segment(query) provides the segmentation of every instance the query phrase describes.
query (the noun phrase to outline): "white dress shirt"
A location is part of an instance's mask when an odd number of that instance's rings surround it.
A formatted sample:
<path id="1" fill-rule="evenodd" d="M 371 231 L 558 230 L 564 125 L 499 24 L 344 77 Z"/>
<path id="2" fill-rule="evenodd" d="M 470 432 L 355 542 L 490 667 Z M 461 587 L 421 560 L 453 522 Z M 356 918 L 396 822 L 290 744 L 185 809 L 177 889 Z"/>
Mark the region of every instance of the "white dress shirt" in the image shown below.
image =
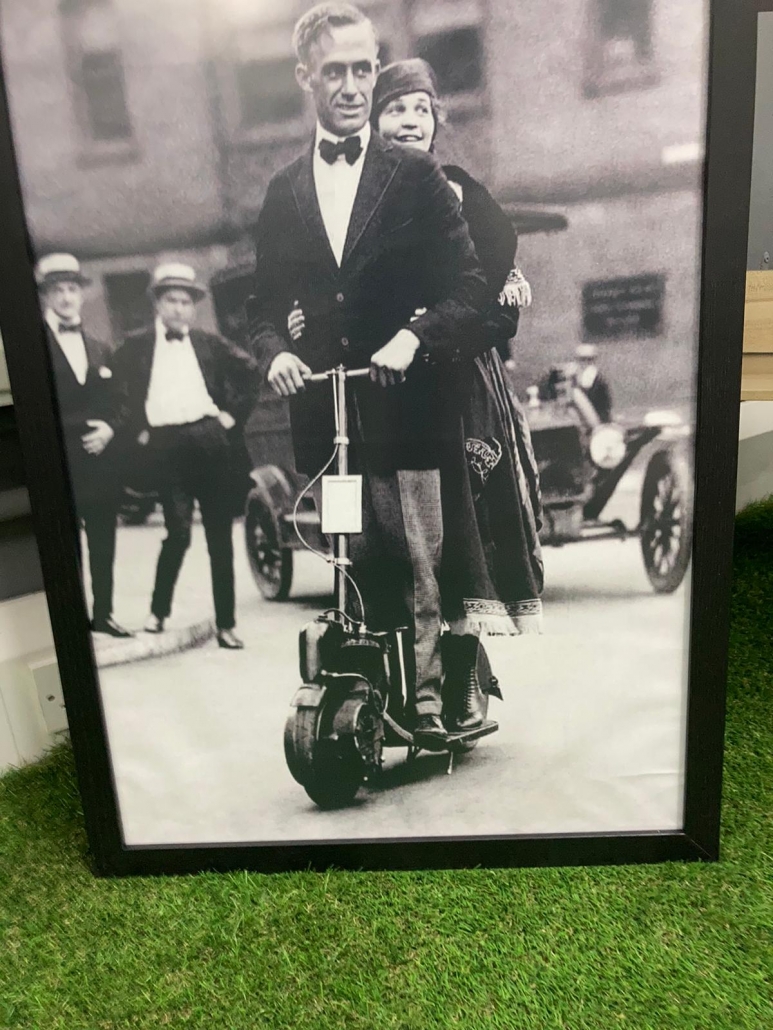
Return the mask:
<path id="1" fill-rule="evenodd" d="M 80 385 L 84 385 L 88 374 L 88 359 L 84 339 L 81 331 L 71 331 L 59 334 L 60 318 L 51 310 L 47 310 L 46 315 L 46 320 L 51 330 Z"/>
<path id="2" fill-rule="evenodd" d="M 207 417 L 217 417 L 219 410 L 209 394 L 199 362 L 187 329 L 182 340 L 167 340 L 165 325 L 157 318 L 155 323 L 156 337 L 146 408 L 147 422 L 152 427 L 189 424 Z"/>
<path id="3" fill-rule="evenodd" d="M 340 138 L 328 132 L 318 122 L 316 132 L 313 161 L 313 174 L 316 193 L 323 221 L 333 253 L 340 267 L 352 212 L 371 135 L 371 127 L 367 123 L 358 134 L 362 143 L 362 151 L 356 162 L 350 166 L 342 155 L 332 164 L 328 164 L 320 155 L 319 144 L 322 139 L 327 139 L 334 143 L 340 142 Z"/>

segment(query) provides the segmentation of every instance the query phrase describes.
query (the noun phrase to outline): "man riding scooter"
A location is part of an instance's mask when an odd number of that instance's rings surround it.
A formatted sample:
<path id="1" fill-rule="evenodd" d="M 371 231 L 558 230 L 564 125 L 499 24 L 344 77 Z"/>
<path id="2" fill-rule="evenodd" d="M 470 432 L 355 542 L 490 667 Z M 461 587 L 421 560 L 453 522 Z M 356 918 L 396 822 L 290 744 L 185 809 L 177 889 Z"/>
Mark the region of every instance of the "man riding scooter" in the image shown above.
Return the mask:
<path id="1" fill-rule="evenodd" d="M 379 630 L 407 624 L 412 630 L 411 669 L 416 701 L 415 745 L 431 750 L 443 750 L 449 735 L 442 718 L 441 604 L 439 574 L 443 535 L 440 476 L 445 448 L 463 445 L 452 376 L 441 368 L 464 356 L 462 340 L 473 339 L 490 295 L 455 195 L 432 156 L 389 145 L 371 130 L 368 122 L 378 67 L 376 32 L 368 19 L 350 4 L 326 3 L 309 10 L 297 24 L 294 35 L 299 86 L 314 100 L 318 121 L 310 151 L 272 179 L 254 232 L 257 260 L 255 291 L 249 306 L 250 339 L 268 384 L 289 399 L 297 471 L 314 477 L 326 464 L 336 431 L 328 396 L 305 387 L 309 376 L 339 366 L 370 366 L 370 379 L 352 383 L 351 471 L 362 475 L 362 532 L 351 537 L 351 573 L 362 592 L 368 624 Z M 295 344 L 287 339 L 287 315 L 297 303 L 303 308 L 307 330 Z M 470 712 L 457 710 L 456 719 L 469 721 Z M 412 321 L 418 307 L 427 311 Z"/>

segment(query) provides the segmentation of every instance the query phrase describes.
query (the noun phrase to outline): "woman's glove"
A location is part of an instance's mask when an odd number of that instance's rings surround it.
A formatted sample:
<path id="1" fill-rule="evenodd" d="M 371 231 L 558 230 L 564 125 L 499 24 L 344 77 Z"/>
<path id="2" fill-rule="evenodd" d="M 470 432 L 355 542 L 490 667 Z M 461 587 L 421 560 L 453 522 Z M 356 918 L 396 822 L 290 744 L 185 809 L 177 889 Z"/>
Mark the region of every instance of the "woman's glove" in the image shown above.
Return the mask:
<path id="1" fill-rule="evenodd" d="M 499 303 L 503 306 L 514 306 L 520 309 L 529 307 L 532 303 L 532 293 L 530 285 L 519 268 L 515 267 L 509 272 L 503 289 L 499 296 Z"/>
<path id="2" fill-rule="evenodd" d="M 305 317 L 303 312 L 297 300 L 288 317 L 288 330 L 291 340 L 295 342 L 301 337 L 305 328 Z"/>

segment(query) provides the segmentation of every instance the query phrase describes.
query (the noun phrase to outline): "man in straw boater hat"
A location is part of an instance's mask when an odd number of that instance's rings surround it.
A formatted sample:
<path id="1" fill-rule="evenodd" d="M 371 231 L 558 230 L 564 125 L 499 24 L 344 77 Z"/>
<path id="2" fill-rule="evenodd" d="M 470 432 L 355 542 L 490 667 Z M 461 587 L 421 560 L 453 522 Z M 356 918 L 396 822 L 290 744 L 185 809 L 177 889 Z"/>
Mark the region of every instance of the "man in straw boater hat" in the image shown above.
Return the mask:
<path id="1" fill-rule="evenodd" d="M 93 602 L 91 630 L 119 638 L 132 636 L 113 619 L 113 573 L 116 545 L 116 527 L 121 488 L 115 441 L 125 414 L 111 366 L 111 348 L 86 332 L 80 318 L 84 299 L 83 289 L 90 281 L 83 275 L 77 258 L 68 253 L 52 253 L 41 258 L 36 267 L 36 278 L 43 308 L 46 333 L 50 348 L 61 420 L 76 511 L 87 540 Z"/>
<path id="2" fill-rule="evenodd" d="M 433 156 L 387 143 L 369 127 L 373 90 L 379 68 L 373 24 L 355 7 L 345 3 L 321 3 L 306 12 L 294 30 L 298 85 L 314 102 L 318 123 L 307 153 L 272 178 L 254 232 L 257 261 L 254 295 L 248 305 L 250 334 L 264 377 L 278 394 L 289 397 L 296 464 L 301 473 L 315 475 L 328 461 L 336 430 L 329 391 L 304 388 L 307 375 L 343 364 L 350 368 L 370 366 L 371 378 L 354 385 L 351 436 L 353 470 L 363 474 L 363 532 L 350 538 L 353 572 L 363 591 L 368 622 L 377 629 L 409 624 L 414 629 L 412 654 L 416 689 L 416 738 L 425 748 L 442 747 L 447 736 L 441 717 L 442 701 L 440 562 L 443 540 L 440 470 L 446 446 L 461 444 L 461 411 L 444 387 L 438 364 L 458 358 L 488 299 L 488 289 L 455 196 Z M 304 335 L 291 342 L 287 318 L 297 301 L 305 316 Z"/>
<path id="3" fill-rule="evenodd" d="M 599 369 L 597 364 L 598 350 L 595 344 L 583 343 L 577 347 L 575 354 L 578 363 L 577 384 L 583 391 L 593 406 L 601 422 L 606 424 L 612 420 L 612 405 L 611 392 L 607 381 Z"/>
<path id="4" fill-rule="evenodd" d="M 192 327 L 197 303 L 208 293 L 196 280 L 195 269 L 183 263 L 163 263 L 155 269 L 150 288 L 156 312 L 155 325 L 128 338 L 116 355 L 115 366 L 127 393 L 130 429 L 158 486 L 167 531 L 158 560 L 150 613 L 144 628 L 148 633 L 162 633 L 171 611 L 176 582 L 190 541 L 194 502 L 198 501 L 210 559 L 218 644 L 225 649 L 241 649 L 244 643 L 235 635 L 235 598 L 232 535 L 233 509 L 231 434 L 239 432 L 252 409 L 256 387 L 256 362 L 245 352 L 219 336 Z"/>

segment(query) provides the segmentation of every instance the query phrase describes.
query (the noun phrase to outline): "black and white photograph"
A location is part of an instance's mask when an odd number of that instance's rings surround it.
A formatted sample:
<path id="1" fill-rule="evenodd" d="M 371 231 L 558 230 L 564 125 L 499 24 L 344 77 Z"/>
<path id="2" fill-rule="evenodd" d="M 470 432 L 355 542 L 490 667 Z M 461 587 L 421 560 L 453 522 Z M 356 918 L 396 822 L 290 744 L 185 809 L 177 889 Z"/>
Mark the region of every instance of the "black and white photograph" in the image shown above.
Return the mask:
<path id="1" fill-rule="evenodd" d="M 143 847 L 674 832 L 684 825 L 708 32 L 707 0 L 520 0 L 366 0 L 356 3 L 286 0 L 0 0 L 3 75 L 79 542 L 78 556 L 123 844 Z"/>

